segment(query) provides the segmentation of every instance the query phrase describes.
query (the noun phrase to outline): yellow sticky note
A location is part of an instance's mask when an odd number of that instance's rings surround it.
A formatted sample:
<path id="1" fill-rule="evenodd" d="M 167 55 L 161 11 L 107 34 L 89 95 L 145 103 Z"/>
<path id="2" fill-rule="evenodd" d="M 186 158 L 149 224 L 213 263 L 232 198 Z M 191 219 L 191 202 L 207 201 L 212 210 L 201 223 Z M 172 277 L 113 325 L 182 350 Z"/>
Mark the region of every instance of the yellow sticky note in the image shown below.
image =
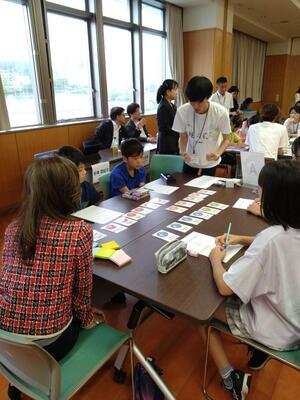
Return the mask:
<path id="1" fill-rule="evenodd" d="M 121 248 L 119 244 L 117 242 L 113 240 L 114 241 L 104 242 L 106 243 L 101 243 L 101 247 L 104 248 L 117 250 Z"/>
<path id="2" fill-rule="evenodd" d="M 93 256 L 96 258 L 104 259 L 108 259 L 114 254 L 116 250 L 108 248 L 95 248 L 93 251 Z"/>

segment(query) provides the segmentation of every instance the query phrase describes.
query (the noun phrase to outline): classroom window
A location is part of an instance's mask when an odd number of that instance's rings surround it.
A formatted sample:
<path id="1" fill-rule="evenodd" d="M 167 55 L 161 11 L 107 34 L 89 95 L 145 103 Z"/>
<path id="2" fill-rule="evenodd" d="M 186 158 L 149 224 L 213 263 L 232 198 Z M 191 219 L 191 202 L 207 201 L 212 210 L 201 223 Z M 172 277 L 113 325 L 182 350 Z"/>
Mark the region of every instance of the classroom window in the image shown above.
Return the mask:
<path id="1" fill-rule="evenodd" d="M 86 1 L 84 0 L 51 0 L 51 2 L 56 4 L 61 5 L 68 7 L 70 7 L 81 10 L 86 10 Z"/>
<path id="2" fill-rule="evenodd" d="M 102 0 L 102 2 L 103 16 L 111 18 L 118 20 L 130 22 L 130 1 L 128 0 Z"/>
<path id="3" fill-rule="evenodd" d="M 164 29 L 164 14 L 163 10 L 155 7 L 153 7 L 143 3 L 142 6 L 142 25 L 145 27 L 151 28 L 157 30 L 163 31 Z"/>
<path id="4" fill-rule="evenodd" d="M 50 44 L 51 60 L 54 87 L 55 101 L 57 120 L 66 120 L 70 119 L 90 117 L 94 115 L 91 76 L 87 21 L 80 19 L 54 13 L 48 11 L 48 24 Z"/>
<path id="5" fill-rule="evenodd" d="M 27 5 L 4 1 L 0 1 L 0 71 L 9 118 L 10 126 L 14 127 L 37 124 L 41 122 L 39 103 L 39 97 L 36 85 L 35 67 L 34 65 L 32 44 Z"/>
<path id="6" fill-rule="evenodd" d="M 132 33 L 128 30 L 105 25 L 104 28 L 105 50 L 106 70 L 106 74 L 108 97 L 108 103 L 109 109 L 115 106 L 121 106 L 126 110 L 127 105 L 133 101 L 133 80 L 132 57 Z"/>
<path id="7" fill-rule="evenodd" d="M 144 77 L 144 95 L 145 113 L 155 113 L 157 108 L 156 97 L 156 93 L 158 88 L 161 84 L 165 78 L 166 74 L 165 61 L 165 49 L 166 41 L 163 37 L 156 35 L 144 32 L 143 35 L 143 55 Z"/>

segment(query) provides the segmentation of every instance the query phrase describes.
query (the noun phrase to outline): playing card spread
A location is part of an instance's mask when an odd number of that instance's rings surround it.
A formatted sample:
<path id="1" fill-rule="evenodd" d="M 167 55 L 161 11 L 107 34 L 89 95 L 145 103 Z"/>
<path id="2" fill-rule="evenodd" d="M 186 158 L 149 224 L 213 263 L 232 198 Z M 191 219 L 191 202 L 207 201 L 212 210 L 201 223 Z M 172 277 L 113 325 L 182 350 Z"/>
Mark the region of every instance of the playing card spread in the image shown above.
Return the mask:
<path id="1" fill-rule="evenodd" d="M 189 215 L 197 218 L 205 219 L 206 220 L 210 219 L 213 215 L 214 214 L 210 214 L 199 210 L 197 211 L 195 211 Z"/>
<path id="2" fill-rule="evenodd" d="M 199 193 L 207 195 L 212 195 L 216 193 L 216 191 L 204 189 L 199 190 L 197 193 Z"/>
<path id="3" fill-rule="evenodd" d="M 162 204 L 157 203 L 150 201 L 151 202 L 146 202 L 142 204 L 143 207 L 147 207 L 147 208 L 155 210 L 156 209 L 162 206 Z"/>
<path id="4" fill-rule="evenodd" d="M 154 211 L 151 209 L 141 207 L 137 207 L 133 209 L 132 208 L 132 212 L 140 213 L 141 214 L 146 215 L 151 213 L 152 212 Z"/>
<path id="5" fill-rule="evenodd" d="M 166 241 L 169 242 L 170 242 L 178 238 L 179 236 L 177 235 L 164 230 L 160 230 L 152 235 L 153 236 Z"/>
<path id="6" fill-rule="evenodd" d="M 128 218 L 124 216 L 123 216 L 118 219 L 113 222 L 115 222 L 121 224 L 125 226 L 130 226 L 138 222 L 136 221 L 138 220 L 135 220 Z"/>
<path id="7" fill-rule="evenodd" d="M 101 228 L 102 229 L 106 230 L 111 232 L 118 233 L 126 229 L 127 229 L 127 228 L 118 224 L 114 223 L 110 223 L 106 225 Z"/>
<path id="8" fill-rule="evenodd" d="M 145 217 L 145 215 L 144 214 L 140 214 L 135 212 L 133 212 L 132 211 L 124 215 L 125 217 L 136 220 L 139 220 Z"/>
<path id="9" fill-rule="evenodd" d="M 156 198 L 151 198 L 150 202 L 153 203 L 151 202 L 156 203 L 162 205 L 163 205 L 167 204 L 170 200 L 158 198 L 154 197 Z"/>
<path id="10" fill-rule="evenodd" d="M 177 202 L 173 205 L 180 206 L 190 208 L 194 206 L 195 204 L 191 202 L 187 201 L 182 201 L 182 200 Z"/>
<path id="11" fill-rule="evenodd" d="M 204 211 L 202 212 L 208 213 L 214 215 L 216 215 L 222 211 L 219 209 L 212 208 L 207 206 L 205 206 L 199 209 L 201 210 L 198 211 Z"/>
<path id="12" fill-rule="evenodd" d="M 222 203 L 214 202 L 210 202 L 212 203 L 207 204 L 207 207 L 211 207 L 216 208 L 222 210 L 223 210 L 229 207 L 230 206 Z"/>

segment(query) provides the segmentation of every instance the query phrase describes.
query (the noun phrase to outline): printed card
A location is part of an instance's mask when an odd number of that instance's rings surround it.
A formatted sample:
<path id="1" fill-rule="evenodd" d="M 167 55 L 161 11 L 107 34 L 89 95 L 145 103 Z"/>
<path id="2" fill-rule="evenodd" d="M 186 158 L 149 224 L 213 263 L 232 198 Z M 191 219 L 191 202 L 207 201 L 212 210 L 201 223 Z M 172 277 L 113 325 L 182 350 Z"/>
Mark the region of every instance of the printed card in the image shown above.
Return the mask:
<path id="1" fill-rule="evenodd" d="M 177 231 L 185 233 L 192 229 L 192 227 L 181 223 L 179 222 L 173 222 L 166 227 Z"/>
<path id="2" fill-rule="evenodd" d="M 135 220 L 128 218 L 124 216 L 123 216 L 118 219 L 113 222 L 115 222 L 121 224 L 125 226 L 130 226 L 136 223 L 138 221 L 136 220 Z"/>
<path id="3" fill-rule="evenodd" d="M 156 202 L 148 201 L 150 202 L 146 202 L 142 204 L 143 207 L 147 207 L 147 208 L 155 210 L 156 209 L 160 207 L 161 207 L 162 204 L 154 203 Z"/>
<path id="4" fill-rule="evenodd" d="M 163 205 L 167 204 L 170 200 L 158 198 L 154 197 L 156 198 L 151 198 L 150 202 L 152 203 L 153 202 L 158 204 Z"/>
<path id="5" fill-rule="evenodd" d="M 185 201 L 181 201 L 183 200 L 176 202 L 175 204 L 176 206 L 180 206 L 190 208 L 194 206 L 195 204 L 191 202 Z"/>
<path id="6" fill-rule="evenodd" d="M 202 189 L 197 192 L 203 194 L 208 195 L 212 195 L 216 193 L 216 191 L 204 189 Z"/>
<path id="7" fill-rule="evenodd" d="M 202 221 L 202 219 L 191 217 L 193 216 L 184 216 L 179 219 L 180 222 L 184 222 L 188 223 L 192 225 L 199 225 Z"/>
<path id="8" fill-rule="evenodd" d="M 189 215 L 197 218 L 205 219 L 206 220 L 210 219 L 213 215 L 214 214 L 211 214 L 197 210 L 199 211 L 195 211 Z"/>
<path id="9" fill-rule="evenodd" d="M 206 205 L 209 207 L 211 207 L 216 208 L 222 210 L 223 210 L 229 207 L 230 206 L 222 203 L 214 202 L 212 202 Z"/>
<path id="10" fill-rule="evenodd" d="M 136 220 L 139 220 L 145 217 L 145 215 L 131 211 L 131 212 L 128 213 L 124 215 L 125 217 Z"/>
<path id="11" fill-rule="evenodd" d="M 204 211 L 202 212 L 208 213 L 214 215 L 216 215 L 222 211 L 219 209 L 212 208 L 207 206 L 205 206 L 199 209 L 201 210 L 198 211 Z"/>
<path id="12" fill-rule="evenodd" d="M 141 213 L 139 214 L 147 215 L 151 213 L 152 212 L 154 211 L 151 209 L 141 207 L 137 207 L 133 209 L 132 208 L 132 212 Z"/>
<path id="13" fill-rule="evenodd" d="M 173 205 L 165 209 L 171 211 L 178 213 L 182 213 L 186 211 L 188 211 L 184 208 L 180 207 Z"/>
<path id="14" fill-rule="evenodd" d="M 165 230 L 161 230 L 153 234 L 153 236 L 166 241 L 169 242 L 170 242 L 178 238 L 179 236 L 175 234 L 169 232 Z"/>
<path id="15" fill-rule="evenodd" d="M 118 233 L 126 229 L 127 229 L 127 228 L 118 224 L 114 223 L 110 223 L 106 225 L 101 228 L 102 229 L 106 230 L 111 232 Z"/>

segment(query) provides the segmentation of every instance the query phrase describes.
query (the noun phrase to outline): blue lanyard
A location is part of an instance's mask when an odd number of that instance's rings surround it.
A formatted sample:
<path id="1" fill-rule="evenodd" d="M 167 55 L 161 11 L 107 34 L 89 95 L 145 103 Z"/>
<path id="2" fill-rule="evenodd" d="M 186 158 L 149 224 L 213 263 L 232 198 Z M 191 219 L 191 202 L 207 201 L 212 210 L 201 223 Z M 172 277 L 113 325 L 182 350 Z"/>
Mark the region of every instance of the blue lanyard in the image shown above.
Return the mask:
<path id="1" fill-rule="evenodd" d="M 207 120 L 209 109 L 209 105 L 207 110 L 204 122 L 202 126 L 202 128 L 199 136 L 196 142 L 195 139 L 195 124 L 196 114 L 194 110 L 193 119 L 193 154 L 195 154 L 196 147 L 199 142 L 200 144 L 200 140 L 201 141 L 204 129 Z"/>

